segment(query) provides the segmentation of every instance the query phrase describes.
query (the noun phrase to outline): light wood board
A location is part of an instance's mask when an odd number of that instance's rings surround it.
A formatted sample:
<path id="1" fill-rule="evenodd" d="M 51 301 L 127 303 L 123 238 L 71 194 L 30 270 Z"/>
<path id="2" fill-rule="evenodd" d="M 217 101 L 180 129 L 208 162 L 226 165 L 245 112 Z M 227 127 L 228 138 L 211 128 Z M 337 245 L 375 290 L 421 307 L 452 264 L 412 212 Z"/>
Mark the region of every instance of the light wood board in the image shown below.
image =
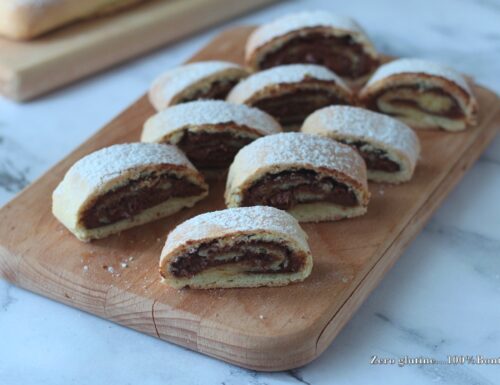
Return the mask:
<path id="1" fill-rule="evenodd" d="M 210 196 L 195 207 L 163 220 L 124 232 L 120 235 L 88 244 L 79 242 L 53 218 L 50 211 L 51 193 L 66 171 L 76 160 L 96 149 L 116 143 L 138 141 L 143 121 L 154 112 L 144 96 L 45 175 L 30 186 L 0 211 L 0 275 L 19 286 L 159 338 L 244 367 L 268 371 L 287 369 L 304 365 L 322 353 L 396 260 L 446 196 L 493 138 L 500 126 L 500 102 L 497 96 L 487 89 L 475 86 L 481 109 L 479 126 L 462 133 L 418 132 L 423 146 L 422 157 L 412 181 L 401 186 L 369 185 L 373 196 L 366 216 L 334 223 L 308 224 L 303 226 L 309 236 L 314 259 L 313 273 L 305 282 L 281 288 L 237 289 L 203 291 L 171 289 L 159 283 L 158 258 L 168 232 L 177 224 L 198 213 L 223 208 L 223 182 L 212 185 Z M 244 39 L 251 30 L 245 26 L 224 33 L 195 56 L 192 60 L 219 59 L 241 62 Z M 125 260 L 129 267 L 121 268 L 120 262 Z M 106 270 L 110 265 L 116 273 Z"/>
<path id="2" fill-rule="evenodd" d="M 66 26 L 32 41 L 23 42 L 0 38 L 0 93 L 9 98 L 19 101 L 25 101 L 111 66 L 149 51 L 193 33 L 216 23 L 276 1 L 269 0 L 236 1 L 230 0 L 154 0 L 109 16 L 96 18 Z"/>

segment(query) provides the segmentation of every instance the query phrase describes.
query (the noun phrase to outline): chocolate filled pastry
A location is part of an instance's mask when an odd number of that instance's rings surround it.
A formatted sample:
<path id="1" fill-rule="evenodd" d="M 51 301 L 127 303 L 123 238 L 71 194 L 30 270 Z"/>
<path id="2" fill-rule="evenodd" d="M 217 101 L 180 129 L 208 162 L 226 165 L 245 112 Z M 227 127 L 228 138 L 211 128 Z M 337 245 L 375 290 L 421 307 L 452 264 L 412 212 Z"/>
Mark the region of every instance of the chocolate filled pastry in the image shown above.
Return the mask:
<path id="1" fill-rule="evenodd" d="M 268 113 L 278 120 L 283 125 L 289 128 L 299 126 L 308 115 L 318 109 L 330 105 L 353 103 L 353 94 L 347 85 L 335 74 L 325 67 L 309 64 L 292 64 L 272 68 L 252 75 L 242 81 L 232 89 L 227 98 L 229 102 L 244 104 L 256 107 Z"/>
<path id="2" fill-rule="evenodd" d="M 359 84 L 366 80 L 379 64 L 379 57 L 374 47 L 362 29 L 354 20 L 327 12 L 320 11 L 304 12 L 284 16 L 270 23 L 262 25 L 251 34 L 247 42 L 245 56 L 247 65 L 257 70 L 265 69 L 285 64 L 306 63 L 322 65 L 328 68 L 349 82 Z"/>
<path id="3" fill-rule="evenodd" d="M 379 68 L 360 92 L 359 96 L 360 102 L 368 108 L 397 117 L 413 127 L 426 129 L 431 128 L 439 128 L 449 131 L 458 131 L 463 130 L 469 125 L 477 125 L 477 115 L 478 109 L 477 102 L 467 82 L 463 76 L 452 69 L 433 62 L 417 59 L 400 59 L 387 63 Z"/>
<path id="4" fill-rule="evenodd" d="M 185 153 L 192 163 L 206 175 L 211 177 L 223 174 L 228 168 L 239 149 L 256 139 L 262 136 L 281 132 L 281 126 L 268 114 L 260 110 L 248 106 L 229 103 L 222 101 L 209 100 L 205 101 L 194 101 L 170 107 L 151 117 L 145 124 L 141 140 L 145 142 L 152 142 L 167 143 L 176 145 Z"/>
<path id="5" fill-rule="evenodd" d="M 316 111 L 307 118 L 300 130 L 305 133 L 325 136 L 355 148 L 364 159 L 367 167 L 368 179 L 377 182 L 400 183 L 411 179 L 419 156 L 420 146 L 418 138 L 411 128 L 402 122 L 389 116 L 352 106 L 331 106 Z"/>
<path id="6" fill-rule="evenodd" d="M 190 207 L 207 195 L 209 189 L 202 176 L 179 149 L 170 145 L 147 143 L 116 144 L 90 154 L 75 163 L 67 172 L 64 178 L 54 191 L 52 209 L 54 216 L 80 240 L 87 241 L 100 238 L 170 215 L 186 207 Z"/>
<path id="7" fill-rule="evenodd" d="M 307 236 L 293 217 L 285 212 L 271 207 L 257 206 L 244 208 L 235 208 L 201 214 L 182 223 L 169 234 L 160 257 L 160 272 L 163 282 L 175 288 L 189 287 L 202 289 L 271 286 L 283 286 L 293 282 L 302 281 L 309 276 L 312 268 L 312 257 L 307 241 Z"/>
<path id="8" fill-rule="evenodd" d="M 301 222 L 315 222 L 340 219 L 362 215 L 366 212 L 370 195 L 367 186 L 366 166 L 361 156 L 349 146 L 321 136 L 298 133 L 283 133 L 260 138 L 246 146 L 238 152 L 230 168 L 225 191 L 225 200 L 228 207 L 266 205 L 286 210 Z"/>
<path id="9" fill-rule="evenodd" d="M 234 63 L 222 61 L 202 61 L 188 64 L 169 70 L 154 81 L 149 91 L 149 100 L 158 112 L 159 111 L 173 105 L 195 100 L 206 99 L 225 99 L 228 93 L 240 80 L 248 75 L 248 71 L 242 67 Z"/>

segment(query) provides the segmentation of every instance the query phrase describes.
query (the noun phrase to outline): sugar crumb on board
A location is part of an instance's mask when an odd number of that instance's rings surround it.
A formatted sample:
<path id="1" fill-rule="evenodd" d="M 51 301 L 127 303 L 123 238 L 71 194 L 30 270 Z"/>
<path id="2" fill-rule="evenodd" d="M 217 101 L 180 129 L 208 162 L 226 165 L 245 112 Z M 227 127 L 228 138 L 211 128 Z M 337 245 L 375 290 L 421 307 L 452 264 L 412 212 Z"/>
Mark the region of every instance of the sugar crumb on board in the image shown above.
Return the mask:
<path id="1" fill-rule="evenodd" d="M 112 266 L 108 265 L 103 265 L 102 268 L 113 276 L 116 277 L 120 277 L 121 274 L 115 271 L 117 270 Z"/>

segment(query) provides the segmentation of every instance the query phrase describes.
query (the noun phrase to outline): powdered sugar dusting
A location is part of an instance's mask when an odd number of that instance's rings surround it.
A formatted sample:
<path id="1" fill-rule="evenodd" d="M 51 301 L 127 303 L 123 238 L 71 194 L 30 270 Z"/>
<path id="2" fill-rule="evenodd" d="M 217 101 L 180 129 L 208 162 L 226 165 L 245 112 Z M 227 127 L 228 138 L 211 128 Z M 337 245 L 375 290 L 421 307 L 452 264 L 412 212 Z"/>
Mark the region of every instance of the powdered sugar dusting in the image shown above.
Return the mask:
<path id="1" fill-rule="evenodd" d="M 238 174 L 244 177 L 253 174 L 258 168 L 286 164 L 299 164 L 303 167 L 324 168 L 337 170 L 366 185 L 366 170 L 364 161 L 358 153 L 350 147 L 321 136 L 290 132 L 263 137 L 258 139 L 241 149 L 236 156 L 230 170 L 230 175 L 232 169 L 238 169 Z"/>
<path id="2" fill-rule="evenodd" d="M 64 179 L 68 180 L 76 178 L 82 180 L 86 185 L 95 188 L 106 183 L 120 175 L 122 173 L 133 168 L 150 165 L 161 164 L 172 164 L 194 168 L 184 154 L 177 147 L 169 145 L 150 143 L 130 143 L 128 144 L 119 144 L 104 148 L 88 155 L 76 162 L 67 172 Z M 54 193 L 57 194 L 64 184 L 64 180 L 57 188 Z"/>
<path id="3" fill-rule="evenodd" d="M 367 83 L 368 86 L 378 81 L 393 75 L 405 73 L 422 73 L 433 76 L 441 77 L 451 81 L 471 95 L 471 91 L 464 77 L 457 71 L 451 68 L 438 63 L 421 59 L 405 58 L 392 61 L 379 67 L 377 70 Z"/>
<path id="4" fill-rule="evenodd" d="M 370 142 L 380 143 L 390 148 L 396 149 L 406 155 L 413 164 L 415 164 L 419 155 L 420 147 L 418 138 L 412 129 L 402 122 L 389 116 L 357 107 L 347 106 L 329 106 L 316 111 L 307 118 L 302 127 L 302 131 L 307 133 L 325 135 L 338 133 L 356 137 L 362 140 L 367 140 Z"/>
<path id="5" fill-rule="evenodd" d="M 190 102 L 177 105 L 168 108 L 151 117 L 145 124 L 145 130 L 154 130 L 159 135 L 163 136 L 190 126 L 211 125 L 234 122 L 238 125 L 248 127 L 256 130 L 262 135 L 274 134 L 282 131 L 281 127 L 277 121 L 268 114 L 256 108 L 241 104 L 234 104 L 222 101 L 214 100 L 203 100 Z"/>
<path id="6" fill-rule="evenodd" d="M 223 61 L 205 61 L 186 64 L 172 69 L 163 74 L 154 81 L 151 87 L 150 96 L 153 100 L 157 98 L 161 99 L 161 104 L 168 105 L 171 100 L 178 94 L 188 87 L 210 76 L 232 69 L 241 70 L 242 74 L 247 72 L 244 68 L 234 63 Z"/>
<path id="7" fill-rule="evenodd" d="M 259 47 L 265 44 L 275 38 L 303 28 L 322 27 L 327 27 L 362 34 L 363 32 L 359 25 L 351 18 L 324 11 L 311 11 L 309 12 L 303 12 L 286 15 L 271 22 L 263 25 L 254 31 L 249 38 L 247 43 L 246 50 L 247 55 Z"/>
<path id="8" fill-rule="evenodd" d="M 272 207 L 262 206 L 253 206 L 251 207 L 233 208 L 201 214 L 182 223 L 178 226 L 169 234 L 163 250 L 162 255 L 165 255 L 187 241 L 194 243 L 202 240 L 225 237 L 231 234 L 242 232 L 249 234 L 260 231 L 264 231 L 282 235 L 286 239 L 294 239 L 302 249 L 310 250 L 307 243 L 307 236 L 295 218 L 286 212 Z"/>
<path id="9" fill-rule="evenodd" d="M 282 84 L 288 84 L 299 83 L 308 78 L 325 81 L 329 81 L 334 83 L 345 89 L 349 94 L 351 91 L 341 78 L 325 67 L 312 64 L 291 64 L 279 66 L 253 74 L 239 83 L 232 89 L 227 98 L 228 102 L 239 103 L 244 103 L 256 93 L 270 86 Z"/>

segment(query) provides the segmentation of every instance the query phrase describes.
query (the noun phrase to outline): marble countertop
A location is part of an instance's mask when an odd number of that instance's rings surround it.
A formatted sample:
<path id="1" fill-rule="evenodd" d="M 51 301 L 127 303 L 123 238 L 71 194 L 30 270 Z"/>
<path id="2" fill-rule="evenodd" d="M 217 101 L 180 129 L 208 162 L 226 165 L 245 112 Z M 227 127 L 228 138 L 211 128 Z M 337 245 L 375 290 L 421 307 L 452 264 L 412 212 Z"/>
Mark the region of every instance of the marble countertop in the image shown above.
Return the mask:
<path id="1" fill-rule="evenodd" d="M 392 359 L 423 357 L 445 359 L 450 355 L 500 357 L 500 206 L 497 201 L 500 189 L 500 140 L 498 136 L 459 184 L 382 282 L 320 358 L 301 369 L 277 373 L 260 373 L 242 369 L 141 334 L 14 287 L 0 280 L 0 384 L 179 384 L 268 384 L 428 384 L 483 385 L 500 383 L 500 365 L 411 365 L 371 364 L 372 357 Z M 476 80 L 500 93 L 500 1 L 490 0 L 352 1 L 303 1 L 280 3 L 108 71 L 26 104 L 16 104 L 0 98 L 0 205 L 5 203 L 141 95 L 158 73 L 182 62 L 224 28 L 231 24 L 267 21 L 286 12 L 307 9 L 326 9 L 355 17 L 365 28 L 383 53 L 400 56 L 417 56 L 439 60 L 474 76 Z"/>

